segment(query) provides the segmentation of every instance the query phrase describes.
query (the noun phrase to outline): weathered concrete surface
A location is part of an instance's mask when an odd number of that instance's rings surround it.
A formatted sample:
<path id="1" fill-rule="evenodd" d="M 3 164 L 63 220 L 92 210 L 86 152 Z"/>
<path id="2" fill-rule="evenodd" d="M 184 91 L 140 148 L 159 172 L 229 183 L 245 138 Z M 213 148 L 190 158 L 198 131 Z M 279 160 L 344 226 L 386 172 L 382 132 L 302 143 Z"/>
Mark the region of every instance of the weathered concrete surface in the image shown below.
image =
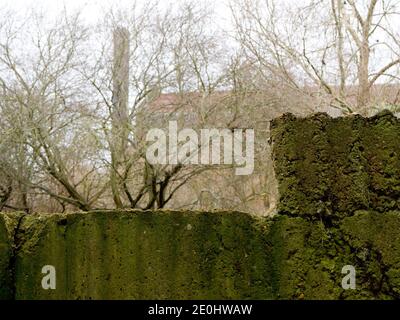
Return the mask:
<path id="1" fill-rule="evenodd" d="M 14 270 L 13 266 L 14 260 L 14 228 L 16 227 L 15 223 L 18 223 L 19 218 L 17 218 L 21 215 L 17 213 L 13 214 L 0 214 L 0 300 L 5 299 L 12 299 L 14 296 Z"/>
<path id="2" fill-rule="evenodd" d="M 400 299 L 400 212 L 380 213 L 376 212 L 358 211 L 353 216 L 344 218 L 338 225 L 327 227 L 321 222 L 306 220 L 300 217 L 294 217 L 280 216 L 274 219 L 270 236 L 274 262 L 273 286 L 276 298 L 293 299 Z M 341 284 L 344 275 L 341 271 L 344 265 L 353 265 L 356 270 L 356 290 L 343 290 Z"/>
<path id="3" fill-rule="evenodd" d="M 116 211 L 72 214 L 66 215 L 28 215 L 24 217 L 16 235 L 19 243 L 13 265 L 14 283 L 9 284 L 2 298 L 9 299 L 11 292 L 16 299 L 286 299 L 387 299 L 400 298 L 400 212 L 383 213 L 359 211 L 350 217 L 346 217 L 337 225 L 327 226 L 321 221 L 311 221 L 302 217 L 290 217 L 283 215 L 268 219 L 255 218 L 243 213 L 207 213 Z M 342 267 L 349 264 L 357 269 L 357 290 L 342 290 Z M 41 271 L 44 264 L 56 267 L 56 290 L 44 290 L 41 285 L 43 275 Z M 10 245 L 6 246 L 6 255 L 2 256 L 3 277 L 10 264 L 4 261 L 10 257 Z"/>
<path id="4" fill-rule="evenodd" d="M 151 212 L 138 211 L 130 212 L 116 212 L 87 213 L 83 214 L 26 216 L 20 227 L 20 235 L 23 239 L 23 243 L 18 252 L 16 263 L 16 299 L 198 299 L 263 299 L 272 298 L 272 291 L 270 281 L 268 252 L 262 229 L 257 226 L 257 221 L 243 213 L 213 213 Z M 41 286 L 42 277 L 41 270 L 44 265 L 53 265 L 57 272 L 57 290 L 43 290 Z"/>
<path id="5" fill-rule="evenodd" d="M 354 116 L 333 119 L 324 114 L 319 114 L 306 118 L 297 118 L 289 114 L 274 120 L 271 125 L 271 135 L 273 143 L 274 164 L 279 187 L 280 200 L 278 206 L 278 212 L 293 215 L 305 215 L 319 217 L 328 217 L 332 215 L 339 218 L 363 209 L 381 212 L 400 209 L 400 120 L 387 111 L 370 118 Z"/>
<path id="6" fill-rule="evenodd" d="M 391 297 L 400 299 L 400 212 L 392 212 L 384 213 L 359 211 L 354 216 L 344 219 L 339 230 L 343 238 L 344 243 L 351 249 L 351 256 L 355 266 L 358 271 L 358 287 L 362 297 L 385 299 Z"/>

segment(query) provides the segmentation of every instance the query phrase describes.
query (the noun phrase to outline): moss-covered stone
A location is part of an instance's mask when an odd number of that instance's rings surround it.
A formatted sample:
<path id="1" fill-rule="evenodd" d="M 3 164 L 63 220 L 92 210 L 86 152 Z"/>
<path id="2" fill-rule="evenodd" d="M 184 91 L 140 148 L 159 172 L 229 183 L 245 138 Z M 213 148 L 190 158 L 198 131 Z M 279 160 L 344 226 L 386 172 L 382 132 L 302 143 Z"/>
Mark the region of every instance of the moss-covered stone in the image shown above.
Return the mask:
<path id="1" fill-rule="evenodd" d="M 353 216 L 342 219 L 336 224 L 326 226 L 323 221 L 282 215 L 272 218 L 258 219 L 242 213 L 215 212 L 209 213 L 158 211 L 113 211 L 70 214 L 42 215 L 26 215 L 22 218 L 7 216 L 7 224 L 2 218 L 0 226 L 2 279 L 2 298 L 31 299 L 377 299 L 400 298 L 400 212 L 383 213 L 363 211 L 357 211 Z M 57 290 L 45 290 L 41 287 L 42 269 L 46 264 L 56 267 Z M 345 290 L 341 288 L 342 268 L 346 265 L 353 265 L 356 269 L 356 290 Z"/>
<path id="2" fill-rule="evenodd" d="M 305 118 L 297 118 L 292 115 L 286 115 L 273 121 L 271 125 L 271 134 L 273 146 L 274 165 L 279 186 L 280 200 L 278 207 L 279 212 L 285 214 L 319 217 L 328 217 L 334 214 L 334 218 L 341 218 L 347 215 L 351 215 L 358 210 L 372 210 L 382 212 L 400 209 L 400 120 L 388 112 L 383 112 L 372 118 L 364 118 L 360 116 L 353 116 L 333 119 L 324 114 L 318 114 Z"/>
<path id="3" fill-rule="evenodd" d="M 269 264 L 262 228 L 253 217 L 240 213 L 207 213 L 151 212 L 135 211 L 133 212 L 96 212 L 83 214 L 26 216 L 21 226 L 24 242 L 18 253 L 16 269 L 16 299 L 198 299 L 265 299 L 272 298 Z M 57 272 L 57 290 L 43 290 L 41 286 L 41 270 L 44 265 L 53 265 Z"/>
<path id="4" fill-rule="evenodd" d="M 12 240 L 8 231 L 6 223 L 6 217 L 4 214 L 0 214 L 0 300 L 5 299 L 13 299 L 13 280 L 11 266 L 10 266 L 12 258 L 13 251 L 12 244 Z"/>
<path id="5" fill-rule="evenodd" d="M 272 228 L 270 238 L 273 244 L 274 270 L 274 277 L 277 281 L 274 284 L 274 292 L 276 297 L 280 299 L 339 299 L 344 291 L 341 286 L 342 277 L 341 272 L 343 266 L 349 264 L 347 248 L 341 246 L 340 241 L 336 238 L 335 229 L 326 228 L 321 222 L 313 222 L 307 221 L 301 218 L 294 218 L 282 216 L 276 218 Z"/>
<path id="6" fill-rule="evenodd" d="M 400 298 L 400 212 L 390 212 L 384 213 L 360 211 L 353 216 L 343 220 L 340 229 L 344 240 L 351 249 L 354 260 L 354 265 L 358 273 L 357 277 L 358 281 L 357 287 L 361 291 L 370 293 L 371 298 L 382 299 Z"/>
<path id="7" fill-rule="evenodd" d="M 353 217 L 345 218 L 340 226 L 332 227 L 325 227 L 322 222 L 308 221 L 300 217 L 279 216 L 274 219 L 268 239 L 273 249 L 271 253 L 273 260 L 273 288 L 274 296 L 278 299 L 390 299 L 399 298 L 400 285 L 399 280 L 400 269 L 399 265 L 400 253 L 399 248 L 400 212 L 384 214 L 373 212 L 362 212 Z M 356 290 L 343 290 L 341 283 L 343 278 L 342 268 L 347 265 L 353 265 L 356 270 Z"/>

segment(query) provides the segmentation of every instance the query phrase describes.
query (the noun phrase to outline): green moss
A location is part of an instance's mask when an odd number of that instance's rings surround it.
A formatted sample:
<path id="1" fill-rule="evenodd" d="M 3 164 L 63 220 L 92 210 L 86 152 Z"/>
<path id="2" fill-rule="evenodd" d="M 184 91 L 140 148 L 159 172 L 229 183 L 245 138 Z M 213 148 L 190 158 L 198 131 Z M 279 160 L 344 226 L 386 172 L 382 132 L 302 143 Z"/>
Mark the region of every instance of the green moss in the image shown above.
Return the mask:
<path id="1" fill-rule="evenodd" d="M 274 246 L 273 254 L 274 262 L 274 292 L 277 297 L 283 299 L 338 299 L 341 292 L 340 280 L 341 263 L 340 249 L 336 245 L 333 236 L 330 231 L 324 228 L 322 224 L 310 222 L 300 218 L 278 217 L 274 223 L 271 232 L 271 242 Z"/>
<path id="2" fill-rule="evenodd" d="M 400 298 L 400 284 L 399 280 L 400 270 L 400 212 L 390 212 L 384 213 L 360 211 L 353 216 L 344 219 L 341 228 L 342 233 L 345 240 L 352 249 L 353 255 L 356 260 L 356 268 L 359 272 L 360 286 L 365 291 L 369 291 L 374 298 L 386 299 L 387 298 Z"/>
<path id="3" fill-rule="evenodd" d="M 4 214 L 0 214 L 0 300 L 5 299 L 12 299 L 12 286 L 10 265 L 10 261 L 12 253 L 12 243 L 7 230 L 5 221 Z"/>
<path id="4" fill-rule="evenodd" d="M 242 213 L 232 212 L 194 213 L 167 211 L 110 211 L 72 214 L 40 215 L 25 215 L 15 234 L 11 236 L 4 223 L 0 224 L 0 246 L 2 257 L 2 280 L 7 276 L 7 285 L 2 287 L 2 298 L 12 298 L 14 289 L 11 279 L 15 278 L 15 299 L 377 299 L 400 298 L 400 212 L 383 213 L 364 211 L 357 211 L 353 216 L 342 219 L 337 224 L 326 226 L 322 221 L 279 215 L 271 219 L 258 219 Z M 42 275 L 41 270 L 44 265 L 56 266 L 57 278 L 57 290 L 44 290 L 41 286 Z M 346 265 L 355 265 L 357 289 L 344 291 L 341 286 L 342 268 Z M 12 255 L 16 258 L 11 267 L 9 262 Z"/>
<path id="5" fill-rule="evenodd" d="M 384 112 L 372 118 L 363 118 L 359 116 L 355 116 L 332 119 L 325 115 L 317 114 L 307 118 L 296 118 L 290 115 L 286 115 L 273 121 L 271 125 L 271 134 L 273 142 L 274 165 L 279 185 L 280 200 L 278 211 L 284 214 L 310 216 L 320 218 L 331 217 L 334 211 L 335 218 L 341 218 L 347 215 L 351 215 L 358 210 L 373 210 L 382 212 L 400 209 L 400 143 L 400 121 L 389 112 Z"/>
<path id="6" fill-rule="evenodd" d="M 345 218 L 341 226 L 327 228 L 320 222 L 306 220 L 299 217 L 278 216 L 271 226 L 271 231 L 268 238 L 273 249 L 271 255 L 273 261 L 272 276 L 274 297 L 281 299 L 398 299 L 400 290 L 399 282 L 400 270 L 399 264 L 400 256 L 399 246 L 400 216 L 398 212 L 384 214 L 373 212 L 360 212 L 353 217 Z M 344 290 L 341 286 L 341 281 L 344 276 L 341 271 L 345 265 L 353 265 L 356 270 L 356 290 Z"/>
<path id="7" fill-rule="evenodd" d="M 280 201 L 278 205 L 279 212 L 301 215 L 305 215 L 316 212 L 325 212 L 327 204 L 319 200 L 324 199 L 329 187 L 327 178 L 328 168 L 327 138 L 324 129 L 326 121 L 326 115 L 320 113 L 308 121 L 300 121 L 291 115 L 286 115 L 279 119 L 274 120 L 271 125 L 271 135 L 274 142 L 273 155 L 276 174 L 279 183 Z"/>
<path id="8" fill-rule="evenodd" d="M 84 214 L 27 216 L 21 227 L 24 233 L 25 242 L 18 253 L 17 266 L 17 299 L 175 299 L 263 299 L 272 298 L 271 288 L 267 266 L 268 262 L 264 233 L 256 219 L 241 213 L 189 213 L 162 211 L 157 212 L 131 211 L 133 212 L 97 212 Z M 46 264 L 55 266 L 57 271 L 57 290 L 43 290 L 39 284 L 42 278 L 41 269 Z"/>

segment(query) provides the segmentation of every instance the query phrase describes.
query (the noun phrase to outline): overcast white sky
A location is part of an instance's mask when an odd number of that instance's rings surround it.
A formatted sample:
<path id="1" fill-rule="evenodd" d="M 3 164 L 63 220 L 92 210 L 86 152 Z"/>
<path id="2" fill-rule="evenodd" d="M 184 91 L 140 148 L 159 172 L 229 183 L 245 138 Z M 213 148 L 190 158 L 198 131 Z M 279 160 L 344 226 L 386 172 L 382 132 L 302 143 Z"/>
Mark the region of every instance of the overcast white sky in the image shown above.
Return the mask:
<path id="1" fill-rule="evenodd" d="M 73 11 L 74 9 L 82 8 L 82 15 L 88 23 L 95 22 L 107 8 L 117 6 L 128 7 L 132 5 L 133 0 L 59 0 L 0 0 L 0 8 L 3 7 L 14 9 L 18 11 L 28 7 L 32 7 L 45 9 L 50 14 L 55 14 L 64 8 L 64 6 L 69 10 Z M 207 3 L 214 2 L 215 9 L 219 17 L 223 20 L 228 14 L 228 8 L 227 6 L 228 0 L 218 0 L 216 1 L 207 1 Z M 163 4 L 164 2 L 166 7 L 169 3 L 177 3 L 184 2 L 184 0 L 162 0 Z M 137 3 L 145 3 L 149 0 L 136 0 Z M 201 2 L 205 0 L 197 0 Z"/>
<path id="2" fill-rule="evenodd" d="M 81 16 L 88 24 L 98 22 L 102 17 L 104 12 L 111 7 L 115 8 L 122 7 L 131 7 L 135 0 L 4 0 L 0 0 L 0 8 L 6 8 L 14 10 L 18 12 L 24 11 L 24 9 L 31 8 L 41 9 L 45 12 L 47 17 L 57 16 L 57 14 L 65 8 L 71 13 L 77 9 L 81 9 Z M 230 10 L 228 5 L 229 0 L 196 0 L 200 3 L 212 5 L 217 16 L 217 23 L 225 30 L 231 30 L 232 24 L 230 21 Z M 371 65 L 375 64 L 379 66 L 381 64 L 386 64 L 388 59 L 391 59 L 392 51 L 384 49 L 380 49 L 378 59 L 372 60 Z M 171 3 L 175 4 L 184 3 L 186 0 L 160 0 L 161 4 L 168 8 Z M 304 3 L 304 0 L 277 0 L 290 5 Z M 378 39 L 383 43 L 385 39 L 380 39 L 382 32 L 378 30 L 370 41 L 374 43 Z M 400 26 L 400 19 L 395 18 L 391 20 L 391 25 L 395 24 Z M 136 0 L 139 6 L 148 2 L 151 0 Z M 368 3 L 364 0 L 360 0 L 360 4 Z M 319 41 L 317 37 L 315 41 Z"/>

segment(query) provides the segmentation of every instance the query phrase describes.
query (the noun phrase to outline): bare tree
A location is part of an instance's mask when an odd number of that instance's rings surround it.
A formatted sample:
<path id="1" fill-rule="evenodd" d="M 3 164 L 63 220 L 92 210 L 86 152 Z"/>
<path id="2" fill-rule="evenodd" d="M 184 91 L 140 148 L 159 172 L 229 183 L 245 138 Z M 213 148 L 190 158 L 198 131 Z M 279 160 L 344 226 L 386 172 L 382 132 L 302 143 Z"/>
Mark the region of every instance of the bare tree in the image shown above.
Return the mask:
<path id="1" fill-rule="evenodd" d="M 278 77 L 285 85 L 306 95 L 311 95 L 321 105 L 327 105 L 348 112 L 366 112 L 374 102 L 370 94 L 374 84 L 387 83 L 398 77 L 399 66 L 399 40 L 394 23 L 399 11 L 399 1 L 381 1 L 377 0 L 363 1 L 342 1 L 338 0 L 324 1 L 310 1 L 297 5 L 270 0 L 260 1 L 237 0 L 231 5 L 237 32 L 237 38 L 244 48 L 250 61 L 257 64 L 266 77 Z"/>
<path id="2" fill-rule="evenodd" d="M 161 208 L 167 205 L 179 189 L 204 168 L 196 168 L 179 165 L 152 165 L 147 162 L 145 155 L 146 148 L 145 133 L 149 128 L 163 126 L 168 119 L 174 119 L 179 110 L 189 109 L 191 104 L 197 104 L 216 89 L 223 77 L 218 74 L 216 53 L 220 47 L 212 34 L 206 31 L 207 22 L 211 19 L 208 8 L 198 6 L 193 3 L 186 3 L 181 6 L 162 9 L 159 3 L 151 2 L 141 7 L 136 4 L 129 10 L 113 10 L 107 13 L 105 23 L 97 28 L 101 39 L 100 50 L 95 53 L 90 68 L 82 69 L 82 73 L 92 87 L 93 95 L 98 98 L 97 103 L 102 111 L 97 118 L 103 130 L 103 134 L 107 143 L 103 160 L 108 168 L 111 179 L 112 197 L 116 207 L 145 208 Z M 123 27 L 129 34 L 130 51 L 129 56 L 130 75 L 127 89 L 130 93 L 127 109 L 127 121 L 119 118 L 113 125 L 115 110 L 115 78 L 116 70 L 115 57 L 109 35 Z M 181 98 L 163 121 L 156 120 L 165 113 L 148 107 L 159 97 L 162 92 L 172 92 Z M 113 126 L 127 133 L 126 145 L 117 152 L 113 151 L 115 144 L 112 138 Z M 194 91 L 202 94 L 191 95 Z M 117 153 L 119 160 L 115 161 Z"/>
<path id="3" fill-rule="evenodd" d="M 17 25 L 19 20 L 8 18 L 9 23 L 4 25 L 1 36 L 0 51 L 0 63 L 1 67 L 0 84 L 3 90 L 1 109 L 2 119 L 10 130 L 4 133 L 14 153 L 9 156 L 16 174 L 11 177 L 18 183 L 23 206 L 28 212 L 34 205 L 28 203 L 30 193 L 44 193 L 59 202 L 62 206 L 69 205 L 88 211 L 98 195 L 91 194 L 82 188 L 82 181 L 77 176 L 77 172 L 88 180 L 94 171 L 95 164 L 84 163 L 84 158 L 93 150 L 87 145 L 77 146 L 78 136 L 83 145 L 85 114 L 87 106 L 82 103 L 82 83 L 75 70 L 80 62 L 78 55 L 80 47 L 86 36 L 86 28 L 79 23 L 79 15 L 69 16 L 64 11 L 53 25 L 46 24 L 41 15 L 34 12 L 27 19 L 31 24 L 21 23 Z M 25 50 L 26 56 L 21 55 L 22 45 Z"/>

